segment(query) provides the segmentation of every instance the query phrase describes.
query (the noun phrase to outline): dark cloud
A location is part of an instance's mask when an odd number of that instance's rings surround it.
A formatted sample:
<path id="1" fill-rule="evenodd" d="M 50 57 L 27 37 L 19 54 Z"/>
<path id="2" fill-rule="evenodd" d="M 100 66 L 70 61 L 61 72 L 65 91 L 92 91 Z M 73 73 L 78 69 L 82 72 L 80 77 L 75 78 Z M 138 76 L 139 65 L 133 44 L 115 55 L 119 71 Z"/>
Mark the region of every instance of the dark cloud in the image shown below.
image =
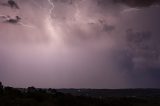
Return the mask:
<path id="1" fill-rule="evenodd" d="M 111 31 L 115 30 L 115 26 L 105 24 L 103 27 L 103 30 L 107 32 L 111 32 Z"/>
<path id="2" fill-rule="evenodd" d="M 13 0 L 8 0 L 8 3 L 11 8 L 19 9 L 19 7 L 17 3 Z"/>
<path id="3" fill-rule="evenodd" d="M 0 1 L 0 5 L 3 6 L 11 7 L 13 9 L 19 9 L 20 8 L 18 4 L 17 5 L 16 1 L 12 0 L 7 0 L 9 1 Z"/>
<path id="4" fill-rule="evenodd" d="M 158 77 L 160 73 L 159 61 L 160 53 L 159 43 L 157 42 L 155 36 L 157 36 L 151 33 L 153 32 L 147 31 L 136 31 L 132 29 L 130 29 L 126 31 L 126 39 L 128 48 L 127 50 L 130 55 L 132 58 L 133 66 L 131 70 L 133 71 L 129 74 L 127 75 L 130 75 L 131 81 L 135 85 L 147 87 L 149 85 L 151 85 L 153 87 L 160 87 L 158 84 L 158 82 L 160 79 Z M 145 80 L 149 82 L 147 84 L 145 81 Z"/>
<path id="5" fill-rule="evenodd" d="M 158 59 L 160 52 L 159 47 L 155 41 L 154 35 L 151 35 L 153 34 L 149 31 L 144 31 L 140 32 L 134 31 L 132 29 L 128 29 L 130 30 L 127 30 L 127 36 L 126 36 L 127 38 L 129 49 L 131 49 L 131 51 L 136 51 L 134 52 L 136 56 L 145 57 L 143 58 L 152 59 Z"/>
<path id="6" fill-rule="evenodd" d="M 159 0 L 114 0 L 115 3 L 121 3 L 130 6 L 130 7 L 148 7 L 155 4 L 158 4 L 159 5 L 160 4 L 160 1 Z M 103 0 L 102 0 L 103 1 Z M 105 1 L 105 0 L 104 1 Z"/>
<path id="7" fill-rule="evenodd" d="M 18 16 L 17 16 L 14 18 L 10 18 L 10 16 L 5 16 L 3 17 L 4 19 L 4 23 L 8 23 L 15 24 L 20 23 L 18 22 L 22 19 Z"/>
<path id="8" fill-rule="evenodd" d="M 109 6 L 110 4 L 115 5 L 115 3 L 118 4 L 122 4 L 126 5 L 130 7 L 148 7 L 152 5 L 159 5 L 160 3 L 160 1 L 158 0 L 96 0 L 98 5 L 101 6 L 105 6 L 103 7 L 108 6 Z"/>
<path id="9" fill-rule="evenodd" d="M 65 3 L 72 4 L 76 1 L 74 0 L 53 0 L 53 2 L 58 2 Z M 79 0 L 79 1 L 80 1 L 81 0 Z"/>
<path id="10" fill-rule="evenodd" d="M 152 35 L 150 31 L 147 31 L 137 32 L 132 29 L 129 29 L 126 31 L 127 35 L 127 39 L 129 42 L 138 43 L 143 43 L 143 41 L 150 40 L 150 39 Z"/>
<path id="11" fill-rule="evenodd" d="M 141 69 L 134 71 L 133 71 L 129 74 L 128 75 L 130 76 L 129 79 L 133 86 L 136 86 L 140 88 L 140 87 L 151 88 L 158 88 L 160 87 L 159 83 L 160 77 L 159 79 L 160 72 L 160 68 L 158 67 L 150 67 L 150 68 L 148 67 L 144 72 L 144 70 L 142 71 Z M 137 71 L 139 72 L 136 72 Z"/>

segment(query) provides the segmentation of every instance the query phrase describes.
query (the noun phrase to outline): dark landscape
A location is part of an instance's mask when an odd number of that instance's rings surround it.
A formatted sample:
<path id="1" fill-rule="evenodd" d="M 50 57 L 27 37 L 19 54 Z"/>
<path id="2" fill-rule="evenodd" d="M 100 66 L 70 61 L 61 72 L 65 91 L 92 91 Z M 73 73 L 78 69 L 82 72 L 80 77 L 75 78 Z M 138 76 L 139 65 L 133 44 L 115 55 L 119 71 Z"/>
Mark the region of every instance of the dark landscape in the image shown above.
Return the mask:
<path id="1" fill-rule="evenodd" d="M 109 89 L 50 89 L 52 88 L 47 89 L 43 89 L 32 87 L 25 88 L 21 88 L 5 87 L 1 84 L 0 87 L 0 106 L 160 106 L 160 89 L 113 89 L 115 90 Z"/>

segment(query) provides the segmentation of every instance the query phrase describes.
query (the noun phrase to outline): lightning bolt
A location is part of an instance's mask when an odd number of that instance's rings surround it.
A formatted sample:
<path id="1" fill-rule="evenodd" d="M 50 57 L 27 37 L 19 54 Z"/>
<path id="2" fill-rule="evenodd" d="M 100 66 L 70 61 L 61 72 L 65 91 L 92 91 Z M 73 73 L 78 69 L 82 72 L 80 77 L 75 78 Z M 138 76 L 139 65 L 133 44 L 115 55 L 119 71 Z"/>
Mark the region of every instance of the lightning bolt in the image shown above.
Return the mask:
<path id="1" fill-rule="evenodd" d="M 29 28 L 33 28 L 31 29 L 36 28 L 35 26 L 22 23 L 23 22 L 19 22 L 19 24 L 23 26 Z"/>
<path id="2" fill-rule="evenodd" d="M 47 11 L 44 16 L 45 16 L 44 20 L 41 22 L 44 22 L 43 26 L 46 31 L 47 35 L 52 39 L 53 39 L 55 45 L 55 43 L 58 44 L 62 44 L 62 36 L 60 35 L 64 35 L 64 34 L 61 27 L 57 24 L 56 24 L 55 20 L 53 21 L 54 18 L 52 17 L 55 17 L 54 10 L 55 7 L 53 1 L 51 0 L 45 0 L 47 1 L 49 5 L 49 9 L 47 8 L 42 7 L 36 0 L 31 0 L 33 4 L 41 10 L 42 9 L 46 9 Z M 25 23 L 23 21 L 18 22 L 18 24 L 24 27 L 29 28 L 37 28 L 37 27 L 36 25 L 32 25 L 26 24 L 27 23 L 29 22 L 26 22 L 26 18 L 25 20 Z M 23 14 L 23 12 L 20 12 L 20 14 Z M 3 17 L 3 15 L 0 16 Z M 24 19 L 23 16 L 22 19 Z"/>
<path id="3" fill-rule="evenodd" d="M 49 11 L 49 19 L 52 23 L 53 22 L 52 19 L 51 15 L 52 15 L 54 8 L 54 3 L 50 1 L 52 0 L 48 0 L 48 2 L 51 6 L 51 9 Z"/>
<path id="4" fill-rule="evenodd" d="M 48 12 L 48 13 L 47 17 L 45 21 L 45 26 L 47 30 L 47 31 L 51 38 L 53 38 L 54 42 L 55 40 L 54 44 L 57 43 L 55 44 L 62 45 L 62 40 L 61 36 L 63 33 L 61 32 L 64 32 L 60 29 L 62 28 L 60 28 L 55 24 L 53 24 L 53 20 L 52 16 L 55 16 L 53 10 L 54 12 L 54 7 L 55 7 L 53 2 L 50 0 L 48 0 L 48 2 L 51 7 Z"/>

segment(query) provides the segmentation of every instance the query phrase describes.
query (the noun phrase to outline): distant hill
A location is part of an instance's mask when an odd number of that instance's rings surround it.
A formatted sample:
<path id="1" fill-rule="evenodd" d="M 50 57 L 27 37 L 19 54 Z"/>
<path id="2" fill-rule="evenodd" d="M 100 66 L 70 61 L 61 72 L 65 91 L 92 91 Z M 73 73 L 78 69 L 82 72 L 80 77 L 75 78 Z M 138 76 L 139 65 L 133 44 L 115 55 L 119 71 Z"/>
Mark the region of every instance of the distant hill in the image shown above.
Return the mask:
<path id="1" fill-rule="evenodd" d="M 64 93 L 69 93 L 75 95 L 83 96 L 98 97 L 104 97 L 102 98 L 107 97 L 160 97 L 160 89 L 57 89 L 57 91 Z"/>

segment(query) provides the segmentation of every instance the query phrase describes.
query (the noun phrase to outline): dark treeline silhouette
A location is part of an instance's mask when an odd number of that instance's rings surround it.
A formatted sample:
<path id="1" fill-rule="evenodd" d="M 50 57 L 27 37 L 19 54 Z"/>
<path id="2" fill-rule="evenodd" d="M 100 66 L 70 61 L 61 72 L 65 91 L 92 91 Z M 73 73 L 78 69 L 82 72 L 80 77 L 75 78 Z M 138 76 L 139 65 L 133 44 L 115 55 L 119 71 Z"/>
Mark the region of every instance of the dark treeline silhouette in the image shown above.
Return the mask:
<path id="1" fill-rule="evenodd" d="M 67 93 L 63 93 L 59 92 L 55 89 L 50 88 L 48 89 L 42 89 L 33 87 L 23 88 L 19 88 L 7 87 L 3 86 L 1 82 L 0 83 L 0 106 L 160 106 L 160 97 L 145 97 L 141 98 L 137 97 L 108 97 L 104 98 L 84 96 L 78 96 Z"/>

